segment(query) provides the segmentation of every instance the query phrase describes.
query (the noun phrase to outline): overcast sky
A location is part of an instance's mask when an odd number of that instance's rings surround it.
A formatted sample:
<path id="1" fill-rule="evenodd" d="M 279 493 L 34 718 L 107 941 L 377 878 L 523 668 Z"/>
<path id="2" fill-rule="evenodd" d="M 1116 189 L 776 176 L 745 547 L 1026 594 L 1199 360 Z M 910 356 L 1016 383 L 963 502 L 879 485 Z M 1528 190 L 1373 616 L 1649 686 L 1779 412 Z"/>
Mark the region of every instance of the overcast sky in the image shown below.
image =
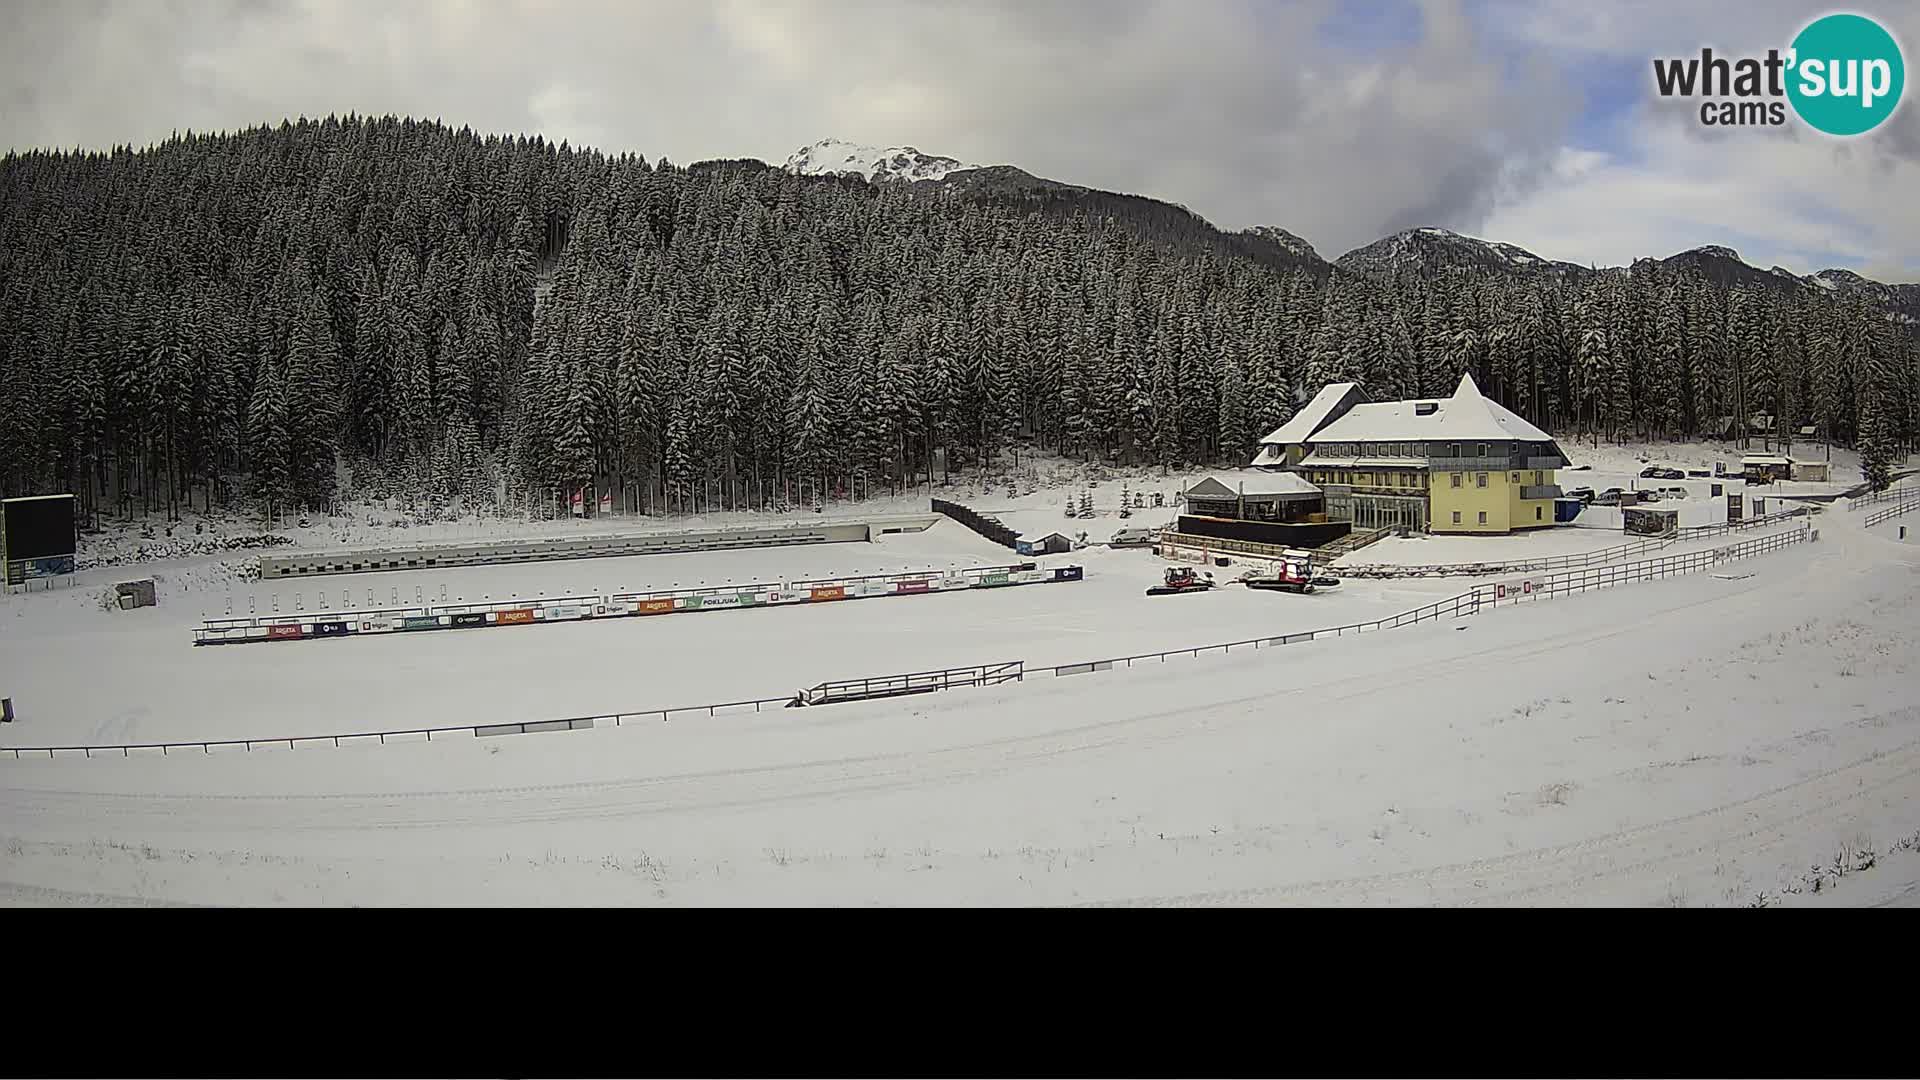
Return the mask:
<path id="1" fill-rule="evenodd" d="M 523 133 L 679 162 L 746 155 L 776 162 L 823 136 L 879 145 L 909 144 L 980 164 L 1013 163 L 1041 176 L 1179 201 L 1226 228 L 1275 223 L 1304 236 L 1329 258 L 1398 229 L 1428 224 L 1517 243 L 1547 257 L 1605 265 L 1715 242 L 1738 248 L 1749 261 L 1804 272 L 1841 265 L 1887 280 L 1920 281 L 1920 106 L 1907 103 L 1882 129 L 1848 143 L 1772 127 L 1710 137 L 1692 113 L 1653 104 L 1651 58 L 1780 46 L 1826 5 L 1768 0 L 712 0 L 8 0 L 8 34 L 0 37 L 0 145 L 18 147 L 145 145 L 178 130 L 234 129 L 293 116 L 353 111 L 434 117 L 483 132 Z M 1912 52 L 1920 37 L 1920 3 L 1861 0 L 1849 8 L 1881 18 Z"/>

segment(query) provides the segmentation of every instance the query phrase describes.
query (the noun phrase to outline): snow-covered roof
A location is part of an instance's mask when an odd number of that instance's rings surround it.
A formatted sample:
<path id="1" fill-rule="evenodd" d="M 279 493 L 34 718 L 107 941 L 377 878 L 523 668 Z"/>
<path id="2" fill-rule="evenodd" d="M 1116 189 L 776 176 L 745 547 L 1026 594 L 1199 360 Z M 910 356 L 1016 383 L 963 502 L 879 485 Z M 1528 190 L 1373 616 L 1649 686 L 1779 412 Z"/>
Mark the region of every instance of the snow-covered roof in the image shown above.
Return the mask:
<path id="1" fill-rule="evenodd" d="M 1356 405 L 1312 436 L 1312 443 L 1412 440 L 1466 440 L 1485 439 L 1551 442 L 1553 437 L 1497 403 L 1483 397 L 1469 375 L 1464 374 L 1452 397 L 1444 399 L 1411 400 Z M 1420 412 L 1415 406 L 1434 405 L 1430 411 Z"/>
<path id="2" fill-rule="evenodd" d="M 1283 464 L 1285 459 L 1284 449 L 1278 445 L 1263 445 L 1250 464 L 1256 467 Z"/>
<path id="3" fill-rule="evenodd" d="M 1059 537 L 1071 542 L 1072 538 L 1065 533 L 1055 530 L 1019 534 L 1016 538 L 1016 543 L 1039 543 L 1054 537 Z"/>
<path id="4" fill-rule="evenodd" d="M 1322 493 L 1320 488 L 1293 472 L 1278 472 L 1224 482 L 1216 477 L 1208 477 L 1186 490 L 1185 497 L 1191 499 L 1195 497 L 1216 499 L 1237 498 L 1243 495 L 1250 498 L 1293 498 L 1316 497 Z"/>
<path id="5" fill-rule="evenodd" d="M 1356 383 L 1346 382 L 1330 384 L 1322 388 L 1312 400 L 1283 425 L 1263 439 L 1261 443 L 1273 445 L 1306 443 L 1348 395 L 1358 390 Z"/>
<path id="6" fill-rule="evenodd" d="M 1741 461 L 1747 463 L 1786 465 L 1792 464 L 1791 458 L 1781 455 L 1759 454 L 1750 454 L 1742 456 Z"/>

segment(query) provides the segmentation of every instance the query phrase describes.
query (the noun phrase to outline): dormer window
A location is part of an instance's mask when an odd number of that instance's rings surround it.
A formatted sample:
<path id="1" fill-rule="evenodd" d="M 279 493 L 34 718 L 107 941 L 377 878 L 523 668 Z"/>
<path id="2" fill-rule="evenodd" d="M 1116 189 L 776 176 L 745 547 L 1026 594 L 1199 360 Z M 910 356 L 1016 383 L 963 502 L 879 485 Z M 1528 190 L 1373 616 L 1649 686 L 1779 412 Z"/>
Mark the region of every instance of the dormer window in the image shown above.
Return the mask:
<path id="1" fill-rule="evenodd" d="M 1415 412 L 1417 416 L 1433 415 L 1437 411 L 1438 407 L 1437 402 L 1415 402 Z"/>

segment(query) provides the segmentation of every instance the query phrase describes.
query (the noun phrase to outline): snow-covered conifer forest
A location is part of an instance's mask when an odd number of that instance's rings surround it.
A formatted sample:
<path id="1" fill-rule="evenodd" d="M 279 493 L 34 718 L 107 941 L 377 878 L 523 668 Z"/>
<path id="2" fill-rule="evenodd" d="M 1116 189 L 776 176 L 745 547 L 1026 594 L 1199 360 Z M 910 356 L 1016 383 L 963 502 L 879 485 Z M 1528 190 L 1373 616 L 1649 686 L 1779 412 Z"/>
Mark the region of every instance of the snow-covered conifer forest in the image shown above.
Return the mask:
<path id="1" fill-rule="evenodd" d="M 674 165 L 408 120 L 346 117 L 175 139 L 143 151 L 8 154 L 0 174 L 0 494 L 72 490 L 102 513 L 325 503 L 346 474 L 362 489 L 548 501 L 587 484 L 645 511 L 787 503 L 824 490 L 899 488 L 955 467 L 1000 461 L 1029 447 L 1126 462 L 1240 462 L 1309 390 L 1354 379 L 1375 399 L 1447 393 L 1464 370 L 1506 406 L 1566 438 L 1692 438 L 1730 416 L 1769 413 L 1860 451 L 1872 477 L 1920 434 L 1920 368 L 1909 292 L 1835 271 L 1809 278 L 1751 268 L 1713 247 L 1606 271 L 1568 266 L 1429 229 L 1399 235 L 1329 263 L 1279 229 L 1226 234 L 1176 206 L 1039 180 L 1013 169 L 964 170 L 921 182 L 798 175 L 751 160 Z M 1436 239 L 1479 246 L 1475 258 L 1400 257 Z"/>

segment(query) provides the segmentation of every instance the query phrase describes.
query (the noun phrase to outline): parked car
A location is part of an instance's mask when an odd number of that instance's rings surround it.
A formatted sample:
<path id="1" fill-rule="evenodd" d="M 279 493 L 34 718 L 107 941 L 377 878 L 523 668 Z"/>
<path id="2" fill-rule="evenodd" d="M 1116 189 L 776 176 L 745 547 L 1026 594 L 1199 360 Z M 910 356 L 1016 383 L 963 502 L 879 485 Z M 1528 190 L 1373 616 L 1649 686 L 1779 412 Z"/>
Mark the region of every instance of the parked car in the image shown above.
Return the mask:
<path id="1" fill-rule="evenodd" d="M 1623 494 L 1623 489 L 1616 487 L 1609 487 L 1597 495 L 1590 501 L 1595 505 L 1618 505 Z"/>
<path id="2" fill-rule="evenodd" d="M 1569 466 L 1566 471 L 1589 471 L 1592 466 L 1585 464 Z"/>
<path id="3" fill-rule="evenodd" d="M 1662 498 L 1673 499 L 1686 499 L 1690 497 L 1691 493 L 1687 488 L 1681 487 L 1664 487 L 1659 489 Z"/>
<path id="4" fill-rule="evenodd" d="M 1650 466 L 1639 473 L 1641 478 L 1658 479 L 1685 479 L 1686 475 L 1683 471 L 1659 466 Z"/>
<path id="5" fill-rule="evenodd" d="M 1586 486 L 1581 486 L 1568 489 L 1563 493 L 1563 497 L 1568 498 L 1580 499 L 1584 504 L 1590 504 L 1594 501 L 1595 493 L 1593 488 Z"/>
<path id="6" fill-rule="evenodd" d="M 1152 545 L 1157 539 L 1160 529 L 1137 527 L 1121 528 L 1114 534 L 1109 543 L 1114 547 L 1141 546 Z"/>

